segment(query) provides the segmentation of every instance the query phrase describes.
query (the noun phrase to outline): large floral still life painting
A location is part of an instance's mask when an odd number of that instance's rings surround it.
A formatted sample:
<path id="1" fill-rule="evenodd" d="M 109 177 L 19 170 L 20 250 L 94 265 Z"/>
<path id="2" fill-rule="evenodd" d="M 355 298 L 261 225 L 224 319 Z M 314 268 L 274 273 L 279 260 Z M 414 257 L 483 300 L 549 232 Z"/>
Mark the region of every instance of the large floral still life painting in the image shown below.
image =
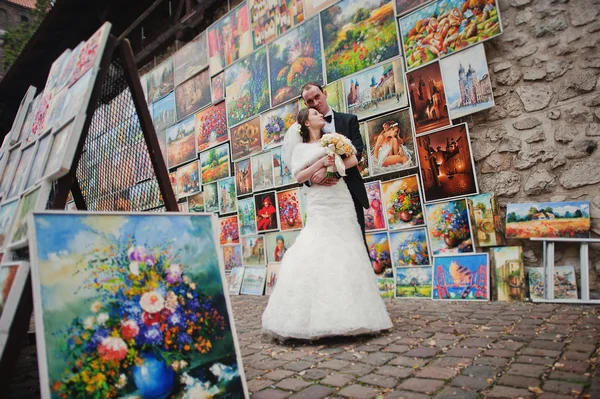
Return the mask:
<path id="1" fill-rule="evenodd" d="M 223 275 L 219 267 L 213 217 L 209 215 L 125 214 L 57 213 L 46 212 L 34 214 L 35 244 L 32 249 L 36 323 L 42 398 L 194 398 L 247 397 L 239 348 L 236 341 L 231 309 L 225 292 Z"/>

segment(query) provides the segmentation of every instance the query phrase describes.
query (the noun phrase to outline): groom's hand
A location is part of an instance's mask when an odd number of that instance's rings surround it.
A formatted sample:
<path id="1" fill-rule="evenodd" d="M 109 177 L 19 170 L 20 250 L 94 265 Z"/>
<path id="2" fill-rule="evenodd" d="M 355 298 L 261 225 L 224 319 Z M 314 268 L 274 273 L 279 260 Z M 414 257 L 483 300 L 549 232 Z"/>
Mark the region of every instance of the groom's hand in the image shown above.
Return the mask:
<path id="1" fill-rule="evenodd" d="M 326 168 L 321 168 L 312 175 L 311 179 L 310 179 L 313 184 L 317 184 L 327 186 L 331 186 L 337 183 L 338 178 L 327 178 L 326 175 Z"/>

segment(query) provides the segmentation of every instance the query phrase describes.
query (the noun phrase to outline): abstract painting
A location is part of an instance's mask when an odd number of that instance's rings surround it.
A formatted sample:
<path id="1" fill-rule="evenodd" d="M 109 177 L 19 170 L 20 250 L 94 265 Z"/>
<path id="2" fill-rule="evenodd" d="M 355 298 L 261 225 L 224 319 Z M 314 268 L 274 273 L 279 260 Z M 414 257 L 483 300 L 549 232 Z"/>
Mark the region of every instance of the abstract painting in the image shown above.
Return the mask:
<path id="1" fill-rule="evenodd" d="M 269 85 L 266 48 L 262 47 L 246 58 L 232 65 L 225 70 L 226 102 L 228 122 L 228 126 L 232 127 L 239 123 L 252 117 L 270 108 Z"/>
<path id="2" fill-rule="evenodd" d="M 160 131 L 166 129 L 176 123 L 176 107 L 175 94 L 172 92 L 165 97 L 152 104 L 152 118 L 154 127 L 156 131 Z"/>
<path id="3" fill-rule="evenodd" d="M 380 180 L 371 182 L 365 183 L 365 187 L 369 202 L 369 208 L 364 211 L 365 223 L 365 230 L 369 231 L 386 230 L 386 221 L 384 215 L 384 206 L 382 197 L 381 184 Z"/>
<path id="4" fill-rule="evenodd" d="M 154 103 L 158 100 L 166 95 L 174 89 L 174 72 L 173 57 L 169 57 L 168 59 L 147 74 L 147 83 L 148 103 Z"/>
<path id="5" fill-rule="evenodd" d="M 383 198 L 388 225 L 390 230 L 404 229 L 424 225 L 425 223 L 422 203 L 419 185 L 419 181 L 417 175 L 412 175 L 382 183 Z"/>
<path id="6" fill-rule="evenodd" d="M 433 265 L 433 299 L 448 300 L 490 300 L 489 281 L 489 261 L 487 253 L 477 253 L 477 254 L 434 256 Z"/>
<path id="7" fill-rule="evenodd" d="M 494 275 L 495 287 L 492 288 L 496 293 L 496 300 L 501 301 L 523 301 L 525 298 L 525 274 L 523 260 L 522 247 L 518 246 L 510 246 L 508 247 L 498 247 L 490 249 L 490 257 L 492 269 Z"/>
<path id="8" fill-rule="evenodd" d="M 255 49 L 267 43 L 276 37 L 288 32 L 294 25 L 301 23 L 304 19 L 303 0 L 285 0 L 271 1 L 267 2 L 258 0 L 249 0 L 248 2 L 252 27 L 253 44 Z"/>
<path id="9" fill-rule="evenodd" d="M 104 398 L 128 397 L 141 394 L 148 397 L 174 396 L 189 397 L 210 392 L 214 395 L 244 397 L 246 390 L 242 364 L 230 304 L 225 291 L 225 277 L 220 268 L 212 217 L 207 215 L 187 215 L 172 213 L 130 214 L 97 214 L 77 212 L 46 212 L 35 214 L 32 228 L 35 232 L 32 248 L 32 282 L 34 289 L 37 345 L 42 397 L 72 397 L 94 395 Z M 202 316 L 203 324 L 192 321 Z M 141 286 L 139 281 L 153 281 Z M 101 380 L 102 384 L 89 384 Z"/>
<path id="10" fill-rule="evenodd" d="M 321 41 L 319 29 L 319 18 L 315 17 L 278 38 L 268 45 L 270 76 L 270 82 L 272 105 L 276 106 L 298 97 L 304 84 L 311 82 L 323 83 L 323 73 L 321 49 Z"/>
<path id="11" fill-rule="evenodd" d="M 270 151 L 272 156 L 273 162 L 273 182 L 275 187 L 279 187 L 288 185 L 296 183 L 296 179 L 292 176 L 291 169 L 284 161 L 282 155 L 282 147 L 276 147 Z"/>
<path id="12" fill-rule="evenodd" d="M 242 267 L 242 253 L 240 245 L 228 245 L 221 247 L 223 255 L 224 263 L 224 269 L 226 273 L 231 271 L 235 267 Z"/>
<path id="13" fill-rule="evenodd" d="M 274 187 L 273 174 L 273 167 L 271 151 L 268 151 L 251 157 L 252 183 L 253 191 L 255 192 L 269 189 Z"/>
<path id="14" fill-rule="evenodd" d="M 370 175 L 374 176 L 416 167 L 417 165 L 409 109 L 405 109 L 370 120 L 366 123 L 367 127 L 368 137 L 370 171 Z"/>
<path id="15" fill-rule="evenodd" d="M 209 64 L 212 75 L 216 74 L 226 66 L 247 55 L 253 51 L 252 35 L 249 17 L 248 5 L 245 1 L 236 8 L 232 10 L 222 18 L 208 28 Z"/>
<path id="16" fill-rule="evenodd" d="M 441 60 L 440 65 L 446 94 L 448 110 L 450 119 L 456 119 L 487 109 L 492 108 L 495 104 L 485 51 L 482 43 L 460 52 L 460 54 L 450 56 Z"/>
<path id="17" fill-rule="evenodd" d="M 197 159 L 188 164 L 181 166 L 177 169 L 177 189 L 178 197 L 182 198 L 199 193 L 200 191 L 199 169 Z"/>
<path id="18" fill-rule="evenodd" d="M 264 235 L 255 235 L 251 236 L 241 237 L 242 250 L 242 254 L 243 264 L 246 266 L 264 266 L 266 263 L 266 259 L 265 246 Z"/>
<path id="19" fill-rule="evenodd" d="M 470 227 L 470 222 L 467 207 L 466 200 L 457 200 L 426 205 L 426 219 L 430 245 L 432 254 L 436 255 L 448 253 L 464 253 L 475 252 Z"/>
<path id="20" fill-rule="evenodd" d="M 360 120 L 408 106 L 408 100 L 405 86 L 403 64 L 401 59 L 396 59 L 379 65 L 343 79 L 344 94 L 346 98 L 348 113 L 355 114 Z"/>
<path id="21" fill-rule="evenodd" d="M 15 218 L 18 204 L 20 200 L 16 199 L 10 202 L 4 202 L 0 207 L 0 248 L 3 247 L 9 234 Z"/>
<path id="22" fill-rule="evenodd" d="M 179 85 L 186 80 L 201 71 L 208 66 L 208 47 L 206 31 L 203 32 L 186 44 L 175 53 L 173 57 L 174 67 L 174 85 Z"/>
<path id="23" fill-rule="evenodd" d="M 293 231 L 287 231 L 273 232 L 265 234 L 267 254 L 267 262 L 272 263 L 281 262 L 285 254 L 292 246 L 300 233 L 297 229 Z"/>
<path id="24" fill-rule="evenodd" d="M 225 98 L 225 82 L 224 71 L 216 75 L 211 78 L 211 99 L 213 103 L 217 102 Z"/>
<path id="25" fill-rule="evenodd" d="M 218 206 L 218 197 L 217 182 L 207 184 L 203 183 L 203 188 L 205 212 L 217 212 L 219 207 Z"/>
<path id="26" fill-rule="evenodd" d="M 390 246 L 387 232 L 376 232 L 372 233 L 367 233 L 365 237 L 369 255 L 374 272 L 378 277 L 383 278 L 381 277 L 391 278 L 393 274 Z"/>
<path id="27" fill-rule="evenodd" d="M 281 223 L 281 231 L 290 230 L 295 230 L 302 229 L 303 225 L 302 221 L 300 205 L 300 195 L 298 188 L 277 192 L 278 215 Z"/>
<path id="28" fill-rule="evenodd" d="M 219 245 L 235 244 L 240 244 L 239 235 L 239 230 L 237 217 L 235 215 L 233 216 L 219 218 Z"/>
<path id="29" fill-rule="evenodd" d="M 494 193 L 487 193 L 481 194 L 467 198 L 471 220 L 473 224 L 472 226 L 474 234 L 473 236 L 476 247 L 482 247 L 504 245 L 505 241 L 502 231 L 502 223 L 498 201 Z"/>
<path id="30" fill-rule="evenodd" d="M 289 128 L 293 125 L 296 120 L 296 117 L 299 111 L 298 102 L 294 101 L 261 114 L 260 119 L 260 123 L 262 131 L 262 149 L 267 150 L 282 145 L 285 134 Z"/>
<path id="31" fill-rule="evenodd" d="M 188 116 L 211 103 L 210 84 L 210 78 L 207 70 L 200 73 L 176 87 L 175 91 L 177 118 L 178 121 Z"/>
<path id="32" fill-rule="evenodd" d="M 279 230 L 278 210 L 275 192 L 267 192 L 269 193 L 258 194 L 254 196 L 256 215 L 256 226 L 258 232 L 263 232 Z"/>
<path id="33" fill-rule="evenodd" d="M 428 202 L 448 199 L 477 194 L 479 193 L 468 130 L 466 124 L 460 124 L 416 137 L 417 149 L 419 160 L 419 169 L 423 185 L 424 201 Z"/>
<path id="34" fill-rule="evenodd" d="M 201 152 L 199 157 L 201 166 L 201 178 L 202 184 L 213 182 L 226 177 L 230 177 L 230 165 L 229 144 L 224 144 L 217 147 L 213 147 L 207 151 Z"/>
<path id="35" fill-rule="evenodd" d="M 251 164 L 250 159 L 245 159 L 235 163 L 235 167 L 236 189 L 238 196 L 246 195 L 252 193 L 252 179 Z"/>
<path id="36" fill-rule="evenodd" d="M 224 102 L 207 108 L 195 114 L 196 125 L 197 151 L 200 152 L 208 149 L 219 144 L 223 143 L 229 139 L 227 127 L 226 108 Z"/>
<path id="37" fill-rule="evenodd" d="M 427 238 L 427 233 L 425 228 L 418 228 L 409 230 L 395 231 L 389 232 L 392 261 L 394 267 L 420 266 L 431 265 L 431 262 L 429 254 Z"/>
<path id="38" fill-rule="evenodd" d="M 266 283 L 265 294 L 267 295 L 271 295 L 274 289 L 278 279 L 280 268 L 280 263 L 269 263 L 267 267 Z"/>
<path id="39" fill-rule="evenodd" d="M 321 12 L 320 16 L 326 66 L 327 83 L 329 83 L 399 55 L 396 24 L 392 0 L 366 0 L 362 1 L 352 0 L 343 0 Z"/>
<path id="40" fill-rule="evenodd" d="M 256 212 L 255 205 L 253 196 L 248 198 L 242 199 L 237 200 L 237 212 L 239 227 L 240 234 L 243 238 L 243 236 L 254 235 L 257 233 L 256 228 Z"/>
<path id="41" fill-rule="evenodd" d="M 260 118 L 257 116 L 230 129 L 231 155 L 232 161 L 236 161 L 262 152 L 260 122 Z"/>
<path id="42" fill-rule="evenodd" d="M 192 195 L 187 198 L 188 202 L 188 211 L 193 212 L 205 212 L 204 201 L 204 192 L 201 192 L 196 194 Z"/>
<path id="43" fill-rule="evenodd" d="M 234 177 L 229 177 L 217 181 L 217 185 L 219 206 L 219 213 L 222 215 L 230 213 L 233 213 L 237 211 L 237 198 L 236 193 L 235 182 Z"/>
<path id="44" fill-rule="evenodd" d="M 166 130 L 167 142 L 167 164 L 170 169 L 187 162 L 196 159 L 197 154 L 195 132 L 195 120 L 193 116 L 180 122 Z"/>
<path id="45" fill-rule="evenodd" d="M 241 294 L 250 295 L 263 295 L 265 285 L 266 275 L 266 267 L 246 267 L 244 271 L 244 275 L 240 292 Z"/>
<path id="46" fill-rule="evenodd" d="M 244 267 L 234 267 L 227 278 L 227 287 L 229 295 L 239 295 L 244 273 Z"/>
<path id="47" fill-rule="evenodd" d="M 439 63 L 436 62 L 429 65 L 406 74 L 408 89 L 416 135 L 417 135 L 446 126 L 451 125 L 446 102 L 446 91 L 442 77 Z"/>
<path id="48" fill-rule="evenodd" d="M 425 298 L 430 299 L 432 296 L 432 269 L 431 265 L 426 267 L 408 267 L 396 268 L 396 288 L 395 292 L 397 298 Z"/>
<path id="49" fill-rule="evenodd" d="M 589 202 L 540 202 L 538 203 L 511 203 L 507 204 L 506 216 L 506 237 L 524 239 L 537 237 L 590 238 L 590 209 Z"/>

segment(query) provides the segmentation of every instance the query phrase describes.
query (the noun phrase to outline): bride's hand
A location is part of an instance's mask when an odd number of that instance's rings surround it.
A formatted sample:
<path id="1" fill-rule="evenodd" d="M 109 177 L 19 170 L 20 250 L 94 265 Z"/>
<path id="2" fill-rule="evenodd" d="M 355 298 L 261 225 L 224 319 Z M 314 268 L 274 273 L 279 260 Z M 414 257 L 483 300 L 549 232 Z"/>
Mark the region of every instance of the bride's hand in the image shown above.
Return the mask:
<path id="1" fill-rule="evenodd" d="M 328 155 L 322 158 L 323 166 L 326 167 L 333 166 L 335 163 L 334 156 L 332 155 Z"/>

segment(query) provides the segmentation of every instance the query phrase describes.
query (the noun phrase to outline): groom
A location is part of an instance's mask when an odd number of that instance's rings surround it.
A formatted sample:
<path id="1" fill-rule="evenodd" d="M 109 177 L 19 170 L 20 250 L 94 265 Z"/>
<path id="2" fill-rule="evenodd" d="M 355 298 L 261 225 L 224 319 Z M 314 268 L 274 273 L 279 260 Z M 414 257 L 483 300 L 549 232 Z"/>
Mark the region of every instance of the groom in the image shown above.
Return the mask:
<path id="1" fill-rule="evenodd" d="M 303 85 L 301 93 L 302 97 L 307 107 L 313 108 L 323 115 L 327 123 L 322 130 L 326 133 L 339 133 L 349 138 L 357 151 L 356 157 L 360 160 L 364 146 L 359 129 L 358 118 L 354 115 L 344 113 L 334 112 L 327 103 L 327 94 L 318 83 L 312 82 Z M 351 194 L 354 204 L 358 221 L 364 237 L 365 233 L 364 209 L 369 209 L 369 203 L 365 187 L 357 165 L 345 171 L 346 173 L 345 180 Z M 326 167 L 314 173 L 307 185 L 315 184 L 328 185 L 326 186 L 334 185 L 341 176 L 336 171 L 336 177 L 330 178 L 326 178 Z"/>

